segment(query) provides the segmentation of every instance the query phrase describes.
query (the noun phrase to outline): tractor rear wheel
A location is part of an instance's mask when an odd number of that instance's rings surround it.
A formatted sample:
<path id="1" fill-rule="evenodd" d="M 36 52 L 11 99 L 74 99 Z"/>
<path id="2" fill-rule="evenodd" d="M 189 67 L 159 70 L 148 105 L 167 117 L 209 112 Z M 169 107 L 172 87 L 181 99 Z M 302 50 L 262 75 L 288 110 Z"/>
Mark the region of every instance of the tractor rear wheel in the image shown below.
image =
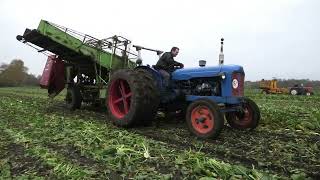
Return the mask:
<path id="1" fill-rule="evenodd" d="M 244 130 L 245 129 L 253 129 L 257 127 L 259 123 L 261 117 L 259 108 L 256 104 L 255 102 L 248 98 L 245 98 L 245 102 L 243 105 L 243 112 L 230 112 L 225 114 L 226 119 L 228 123 L 232 128 Z"/>
<path id="2" fill-rule="evenodd" d="M 66 99 L 67 108 L 71 110 L 80 109 L 82 101 L 82 98 L 80 90 L 78 86 L 72 86 L 68 88 L 67 89 Z"/>
<path id="3" fill-rule="evenodd" d="M 157 109 L 156 90 L 152 83 L 149 82 L 142 73 L 133 70 L 127 69 L 122 69 L 117 71 L 112 75 L 110 80 L 108 84 L 106 100 L 106 104 L 109 118 L 115 125 L 122 127 L 130 127 L 136 124 L 140 124 L 143 122 L 148 120 L 151 121 L 154 117 Z"/>
<path id="4" fill-rule="evenodd" d="M 148 116 L 142 118 L 140 123 L 143 125 L 149 125 L 151 124 L 153 119 L 157 112 L 160 101 L 160 92 L 157 87 L 157 81 L 149 71 L 145 69 L 141 68 L 136 68 L 134 71 L 138 74 L 137 77 L 139 77 L 140 80 L 144 82 L 145 85 L 144 90 L 146 92 L 140 92 L 146 94 L 145 97 L 148 98 L 147 101 L 148 105 L 145 107 L 144 108 L 146 112 L 150 112 L 150 113 L 152 117 L 146 117 Z M 147 85 L 146 83 L 147 81 Z"/>
<path id="5" fill-rule="evenodd" d="M 186 119 L 188 127 L 191 133 L 197 136 L 197 137 L 205 139 L 206 138 L 214 138 L 218 136 L 222 130 L 223 128 L 224 122 L 223 117 L 221 113 L 217 104 L 210 100 L 206 99 L 200 99 L 193 102 L 188 106 L 186 114 Z"/>

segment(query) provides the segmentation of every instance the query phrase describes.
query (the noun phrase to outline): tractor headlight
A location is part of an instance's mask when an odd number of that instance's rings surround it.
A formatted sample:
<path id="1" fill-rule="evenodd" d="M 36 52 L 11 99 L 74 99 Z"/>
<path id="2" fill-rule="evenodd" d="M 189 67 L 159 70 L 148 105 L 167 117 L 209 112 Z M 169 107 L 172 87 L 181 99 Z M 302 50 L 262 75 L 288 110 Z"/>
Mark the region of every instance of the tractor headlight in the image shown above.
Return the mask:
<path id="1" fill-rule="evenodd" d="M 223 80 L 226 78 L 225 74 L 222 74 L 221 77 Z"/>

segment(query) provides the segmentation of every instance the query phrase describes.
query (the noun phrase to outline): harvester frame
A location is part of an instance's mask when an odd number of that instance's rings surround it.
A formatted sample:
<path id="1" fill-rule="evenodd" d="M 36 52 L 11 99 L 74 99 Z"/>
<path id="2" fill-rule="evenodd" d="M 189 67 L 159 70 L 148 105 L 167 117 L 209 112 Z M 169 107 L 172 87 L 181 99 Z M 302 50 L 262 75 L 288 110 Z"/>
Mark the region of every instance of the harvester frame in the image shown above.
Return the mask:
<path id="1" fill-rule="evenodd" d="M 111 73 L 119 69 L 128 68 L 134 68 L 136 65 L 134 60 L 138 58 L 138 55 L 130 51 L 130 47 L 131 41 L 121 36 L 114 36 L 102 39 L 98 39 L 86 34 L 81 33 L 71 29 L 43 20 L 42 19 L 38 27 L 39 28 L 33 30 L 27 29 L 22 36 L 17 36 L 18 40 L 23 42 L 34 48 L 39 52 L 43 53 L 48 56 L 46 67 L 44 70 L 43 75 L 48 75 L 43 77 L 40 85 L 44 88 L 48 88 L 49 96 L 54 97 L 63 89 L 65 83 L 68 90 L 66 99 L 68 104 L 68 108 L 73 109 L 80 108 L 81 102 L 99 104 L 101 99 L 105 97 L 105 92 L 100 90 L 105 90 L 110 77 Z M 56 68 L 52 71 L 58 71 L 65 74 L 64 79 L 62 75 L 53 77 L 50 75 L 52 66 L 58 67 L 57 64 L 63 62 L 63 64 L 60 69 Z M 72 100 L 72 96 L 79 97 L 81 93 L 82 98 L 76 101 Z"/>

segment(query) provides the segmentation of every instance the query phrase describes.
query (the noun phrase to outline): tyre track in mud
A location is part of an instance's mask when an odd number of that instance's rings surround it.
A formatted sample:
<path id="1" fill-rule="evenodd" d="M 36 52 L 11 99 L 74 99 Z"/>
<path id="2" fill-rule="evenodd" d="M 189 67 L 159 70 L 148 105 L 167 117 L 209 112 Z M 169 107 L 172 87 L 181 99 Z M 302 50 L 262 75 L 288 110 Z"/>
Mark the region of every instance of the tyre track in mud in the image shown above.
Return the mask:
<path id="1" fill-rule="evenodd" d="M 232 152 L 230 155 L 230 151 L 244 147 L 242 146 L 235 147 L 228 146 L 228 153 L 222 149 L 213 147 L 198 147 L 194 145 L 189 143 L 188 140 L 193 141 L 194 139 L 193 137 L 189 137 L 182 141 L 178 141 L 175 139 L 171 138 L 166 135 L 160 135 L 156 133 L 152 132 L 145 131 L 139 130 L 135 130 L 134 132 L 145 136 L 154 140 L 166 143 L 170 147 L 181 150 L 187 150 L 191 149 L 195 151 L 199 151 L 204 153 L 213 158 L 232 164 L 242 165 L 248 168 L 252 168 L 253 165 L 257 169 L 274 172 L 285 176 L 291 176 L 290 170 L 298 168 L 303 170 L 307 175 L 316 179 L 320 179 L 320 174 L 316 167 L 304 166 L 307 164 L 301 164 L 301 162 L 297 162 L 293 164 L 285 166 L 275 165 L 271 163 L 271 164 L 264 166 L 258 165 L 261 163 L 253 158 L 246 157 Z M 207 142 L 215 144 L 214 140 L 197 140 L 203 142 Z M 243 148 L 248 148 L 247 146 Z"/>
<path id="2" fill-rule="evenodd" d="M 96 172 L 89 177 L 95 179 L 97 178 L 118 179 L 123 179 L 120 173 L 112 170 L 108 168 L 104 162 L 98 161 L 81 154 L 80 150 L 74 146 L 70 144 L 65 145 L 61 145 L 51 142 L 47 142 L 45 141 L 41 142 L 33 142 L 36 144 L 62 156 L 68 161 L 75 165 L 79 166 L 81 168 L 93 170 Z M 20 144 L 13 143 L 13 139 L 11 143 L 2 149 L 7 150 L 7 153 L 3 153 L 3 156 L 0 155 L 0 159 L 5 158 L 9 158 L 9 164 L 15 163 L 15 167 L 11 168 L 10 172 L 14 176 L 22 174 L 30 169 L 31 170 L 35 170 L 39 176 L 52 177 L 56 177 L 52 179 L 57 179 L 56 175 L 52 174 L 54 167 L 48 165 L 39 157 L 35 157 L 27 155 L 26 150 L 24 146 Z M 23 126 L 20 124 L 16 124 L 16 120 L 7 125 L 10 128 L 18 129 L 23 127 L 24 129 L 29 128 L 28 124 L 23 124 Z M 7 141 L 11 137 L 7 134 L 0 127 L 0 140 L 3 141 L 5 137 Z M 34 167 L 34 169 L 31 168 Z"/>
<path id="3" fill-rule="evenodd" d="M 285 142 L 292 140 L 303 140 L 307 141 L 311 143 L 320 143 L 320 135 L 308 135 L 301 133 L 290 134 L 283 132 L 258 131 L 245 131 L 235 130 L 225 125 L 222 135 L 226 132 L 232 132 L 237 135 L 242 135 L 250 137 L 252 136 L 259 137 L 259 139 L 274 139 Z M 185 136 L 187 135 L 189 139 L 196 139 L 187 131 L 187 127 L 185 122 L 172 120 L 173 121 L 164 121 L 164 118 L 156 117 L 152 125 L 146 127 L 140 126 L 136 128 L 130 128 L 136 130 L 139 134 L 143 134 L 145 130 L 146 131 L 151 130 L 155 130 L 152 132 L 159 130 L 170 130 L 174 131 L 174 130 L 179 128 L 183 128 L 182 131 L 176 131 L 174 132 L 181 136 Z M 77 112 L 81 111 L 81 114 L 77 114 L 79 117 L 84 118 L 88 116 L 95 115 L 92 117 L 99 121 L 108 123 L 106 113 L 102 110 L 88 106 L 81 109 L 82 110 L 77 110 Z M 48 107 L 51 110 L 47 110 L 47 112 L 56 113 L 63 112 L 69 114 L 74 114 L 74 112 L 67 110 L 65 104 L 61 103 L 55 103 Z M 219 141 L 221 142 L 227 140 L 231 139 L 225 136 L 221 137 L 221 136 L 216 140 L 200 140 L 205 142 L 215 144 Z M 150 132 L 146 132 L 147 135 Z"/>
<path id="4" fill-rule="evenodd" d="M 124 177 L 121 170 L 112 170 L 107 166 L 106 162 L 100 161 L 102 160 L 97 160 L 93 157 L 88 156 L 82 154 L 80 149 L 72 144 L 63 144 L 63 145 L 51 142 L 41 141 L 43 142 L 37 142 L 37 144 L 55 153 L 57 153 L 71 163 L 80 167 L 86 169 L 94 170 L 95 173 L 90 175 L 90 178 L 95 179 L 130 179 L 133 177 Z M 33 167 L 36 171 L 39 176 L 49 176 L 56 177 L 52 179 L 58 179 L 51 171 L 55 168 L 48 165 L 51 169 L 47 174 L 44 170 L 48 166 L 39 165 L 39 161 L 41 161 L 41 158 L 36 158 L 27 156 L 23 156 L 25 149 L 22 145 L 13 143 L 8 146 L 9 148 L 10 154 L 15 154 L 10 156 L 14 157 L 14 163 L 20 166 L 20 167 L 11 168 L 11 172 L 13 176 L 20 175 L 24 172 Z M 170 169 L 170 165 L 157 164 L 153 162 L 145 162 L 148 164 L 155 167 L 155 169 L 160 173 L 166 174 Z M 178 170 L 173 173 L 173 178 L 179 179 L 182 177 L 182 173 Z M 3 140 L 4 135 L 0 132 L 0 140 Z M 0 154 L 0 160 L 6 155 L 4 152 L 2 157 Z M 16 128 L 12 122 L 10 127 Z M 24 124 L 24 128 L 28 127 L 27 124 Z M 134 176 L 134 174 L 130 174 L 130 176 Z M 11 157 L 9 162 L 12 162 Z M 20 125 L 17 126 L 20 127 Z"/>
<path id="5" fill-rule="evenodd" d="M 303 170 L 307 175 L 315 179 L 320 178 L 320 175 L 315 166 L 312 166 L 315 164 L 320 166 L 320 162 L 312 162 L 304 159 L 305 162 L 298 161 L 282 166 L 271 164 L 262 167 L 257 160 L 253 158 L 244 156 L 239 153 L 239 147 L 241 150 L 254 151 L 256 150 L 251 148 L 254 146 L 256 141 L 261 141 L 266 144 L 271 140 L 276 140 L 284 144 L 290 141 L 294 142 L 305 141 L 312 143 L 320 143 L 320 137 L 315 135 L 310 136 L 302 134 L 288 134 L 284 132 L 253 131 L 247 132 L 233 130 L 227 127 L 217 140 L 197 140 L 187 132 L 186 126 L 180 123 L 170 122 L 163 122 L 163 119 L 157 118 L 152 126 L 135 128 L 128 130 L 134 133 L 140 134 L 149 138 L 166 143 L 170 147 L 181 150 L 189 150 L 187 149 L 200 150 L 199 146 L 189 143 L 193 141 L 203 142 L 204 144 L 200 151 L 207 154 L 211 157 L 233 164 L 239 164 L 251 168 L 253 164 L 255 168 L 288 176 L 290 176 L 290 170 L 298 168 Z M 95 111 L 98 109 L 86 106 L 80 110 L 77 110 L 77 115 L 81 118 L 93 118 L 101 123 L 105 123 L 106 115 L 104 111 Z M 69 114 L 71 115 L 75 113 L 65 109 L 65 104 L 61 101 L 50 104 L 45 111 L 48 113 L 56 113 L 60 115 Z M 230 152 L 226 153 L 225 149 L 219 149 L 216 145 L 226 144 L 228 145 L 224 147 Z M 241 140 L 253 141 L 251 144 L 247 144 L 239 143 L 239 136 Z M 317 152 L 318 157 L 320 156 L 319 152 Z M 259 153 L 265 153 L 263 150 Z M 160 133 L 154 133 L 158 131 Z"/>
<path id="6" fill-rule="evenodd" d="M 245 139 L 249 139 L 255 137 L 254 139 L 261 140 L 266 144 L 271 140 L 276 140 L 285 144 L 289 141 L 295 142 L 300 140 L 315 143 L 320 143 L 320 136 L 313 136 L 289 134 L 279 132 L 253 131 L 246 132 L 234 130 L 230 128 L 226 127 L 224 131 L 217 140 L 198 140 L 208 145 L 201 148 L 201 152 L 208 154 L 211 157 L 233 164 L 240 164 L 249 168 L 255 167 L 259 169 L 275 172 L 286 176 L 290 176 L 290 170 L 297 169 L 295 168 L 301 169 L 309 176 L 318 178 L 320 175 L 315 167 L 308 165 L 311 162 L 307 160 L 292 163 L 288 162 L 283 166 L 271 164 L 262 160 L 263 163 L 268 164 L 265 166 L 258 165 L 261 163 L 254 158 L 242 156 L 241 150 L 254 151 L 250 145 L 246 144 L 240 144 L 237 135 Z M 142 135 L 155 140 L 163 142 L 176 149 L 183 150 L 193 149 L 196 150 L 200 148 L 188 142 L 196 141 L 194 137 L 188 133 L 185 125 L 173 122 L 160 122 L 164 120 L 157 118 L 151 127 L 141 127 L 130 129 L 129 131 Z M 106 114 L 103 112 L 96 112 L 95 109 L 85 105 L 78 114 L 80 118 L 85 118 L 94 116 L 95 119 L 104 123 L 106 119 Z M 49 111 L 53 113 L 57 113 L 61 112 L 69 114 L 75 113 L 65 109 L 64 103 L 60 102 L 58 103 L 54 103 L 49 106 Z M 226 148 L 230 151 L 227 154 L 224 149 L 213 147 L 216 144 L 223 144 L 228 141 Z M 175 138 L 170 138 L 174 132 Z M 230 139 L 230 132 L 233 133 Z M 163 133 L 154 133 L 158 131 Z M 312 162 L 313 165 L 318 162 Z M 165 133 L 162 131 L 168 131 Z M 267 153 L 262 151 L 261 153 Z"/>
<path id="7" fill-rule="evenodd" d="M 313 178 L 320 178 L 320 174 L 315 165 L 320 163 L 312 161 L 307 158 L 301 159 L 297 159 L 296 161 L 288 162 L 284 165 L 274 164 L 264 160 L 257 160 L 254 155 L 250 157 L 247 157 L 241 152 L 246 151 L 255 151 L 254 146 L 257 141 L 265 145 L 265 150 L 260 150 L 255 154 L 267 153 L 269 141 L 276 141 L 280 144 L 286 144 L 289 142 L 295 143 L 301 141 L 306 141 L 313 144 L 318 143 L 320 144 L 320 136 L 314 135 L 310 136 L 302 134 L 288 134 L 284 132 L 252 131 L 242 131 L 234 130 L 226 126 L 219 138 L 215 140 L 198 140 L 188 132 L 186 125 L 184 123 L 172 121 L 166 121 L 162 118 L 157 118 L 151 126 L 145 127 L 138 127 L 129 129 L 129 131 L 142 135 L 154 140 L 166 143 L 170 147 L 181 150 L 187 150 L 191 149 L 202 152 L 213 158 L 216 158 L 228 163 L 242 165 L 248 168 L 252 168 L 253 165 L 257 169 L 274 172 L 286 176 L 290 176 L 293 169 L 301 169 L 309 176 Z M 92 112 L 93 109 L 88 107 L 84 107 L 79 115 L 82 119 L 94 115 L 94 119 L 104 123 L 106 119 L 106 114 L 103 112 Z M 64 104 L 58 103 L 51 106 L 53 114 L 54 113 L 63 111 L 65 113 L 70 114 L 74 113 L 64 109 L 65 108 Z M 199 141 L 197 143 L 204 143 L 203 147 L 199 147 L 189 142 Z M 225 149 L 221 148 L 220 144 L 226 144 Z M 247 141 L 252 143 L 246 144 L 240 142 L 242 141 Z M 304 155 L 302 154 L 296 154 L 297 157 Z M 320 156 L 320 153 L 315 154 Z"/>
<path id="8" fill-rule="evenodd" d="M 89 168 L 95 171 L 95 173 L 89 178 L 98 179 L 103 178 L 103 179 L 107 178 L 108 179 L 123 179 L 120 172 L 118 172 L 114 171 L 107 167 L 105 163 L 101 161 L 96 160 L 81 154 L 80 150 L 76 147 L 70 144 L 65 145 L 61 145 L 53 143 L 46 142 L 42 145 L 45 147 L 58 153 L 73 163 L 78 165 L 79 167 L 88 168 Z"/>
<path id="9" fill-rule="evenodd" d="M 77 165 L 81 168 L 85 168 L 94 169 L 95 173 L 89 177 L 94 179 L 98 178 L 117 179 L 129 179 L 134 176 L 134 173 L 129 173 L 128 177 L 124 177 L 121 170 L 112 170 L 108 167 L 104 161 L 98 160 L 90 155 L 85 155 L 81 153 L 81 148 L 76 146 L 73 144 L 59 144 L 59 142 L 37 141 L 36 144 L 53 152 L 59 154 L 59 156 L 63 157 L 70 162 L 75 165 Z M 68 115 L 74 116 L 75 113 L 79 113 L 79 118 L 87 118 L 88 116 L 92 117 L 93 114 L 96 115 L 96 120 L 98 120 L 98 123 L 105 122 L 105 119 L 101 119 L 101 116 L 104 117 L 103 113 L 99 113 L 92 111 L 91 107 L 87 106 L 85 108 L 91 110 L 84 110 L 83 108 L 80 114 L 79 111 L 74 112 L 66 109 L 65 105 L 61 103 L 49 103 L 49 107 L 39 108 L 39 112 L 44 112 L 47 114 L 57 115 L 61 116 L 65 115 L 70 116 Z M 178 169 L 175 169 L 175 166 L 161 162 L 148 161 L 143 163 L 148 166 L 153 167 L 158 173 L 167 174 L 170 170 L 172 173 L 172 179 L 182 179 L 183 175 L 182 171 Z M 23 128 L 31 128 L 28 123 L 22 123 L 14 120 L 14 115 L 12 118 L 8 114 L 8 118 L 2 119 L 6 121 L 8 127 L 16 129 Z M 15 96 L 14 98 L 25 101 L 27 100 L 31 100 L 34 98 L 29 98 L 19 97 Z"/>
<path id="10" fill-rule="evenodd" d="M 0 128 L 0 159 L 2 163 L 6 161 L 9 166 L 10 170 L 10 178 L 16 177 L 22 175 L 27 172 L 32 171 L 37 176 L 41 176 L 53 178 L 58 178 L 52 174 L 53 168 L 53 167 L 47 164 L 43 161 L 40 158 L 31 156 L 26 152 L 27 150 L 23 145 L 15 143 L 11 136 L 6 133 L 5 133 L 4 129 Z"/>

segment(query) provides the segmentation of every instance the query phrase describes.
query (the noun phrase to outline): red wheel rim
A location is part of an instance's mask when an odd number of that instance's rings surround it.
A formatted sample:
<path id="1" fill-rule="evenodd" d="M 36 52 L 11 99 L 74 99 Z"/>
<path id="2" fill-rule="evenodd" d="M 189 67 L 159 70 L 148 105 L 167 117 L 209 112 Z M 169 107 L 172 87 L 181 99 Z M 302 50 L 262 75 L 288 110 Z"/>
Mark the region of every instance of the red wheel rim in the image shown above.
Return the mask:
<path id="1" fill-rule="evenodd" d="M 110 88 L 108 104 L 111 112 L 116 118 L 122 118 L 129 112 L 130 108 L 132 92 L 131 91 L 129 85 L 127 81 L 122 79 L 118 79 L 114 81 L 113 81 Z"/>
<path id="2" fill-rule="evenodd" d="M 205 106 L 198 106 L 194 108 L 191 113 L 191 120 L 193 128 L 194 128 L 198 133 L 205 134 L 211 131 L 214 127 L 214 119 L 213 114 L 209 108 Z"/>

